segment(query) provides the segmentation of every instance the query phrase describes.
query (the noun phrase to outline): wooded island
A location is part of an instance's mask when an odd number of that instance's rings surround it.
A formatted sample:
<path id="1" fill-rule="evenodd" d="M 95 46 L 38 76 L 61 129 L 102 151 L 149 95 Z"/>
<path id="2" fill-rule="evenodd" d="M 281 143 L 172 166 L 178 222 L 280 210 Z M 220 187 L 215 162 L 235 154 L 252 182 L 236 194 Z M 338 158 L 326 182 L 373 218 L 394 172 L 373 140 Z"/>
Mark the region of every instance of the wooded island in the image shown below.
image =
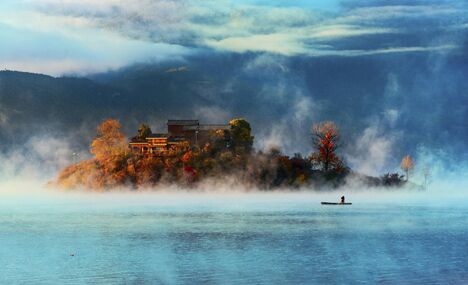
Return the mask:
<path id="1" fill-rule="evenodd" d="M 198 120 L 168 120 L 166 133 L 153 133 L 148 124 L 141 124 L 137 134 L 127 142 L 125 135 L 121 132 L 121 125 L 117 120 L 109 119 L 102 122 L 97 129 L 97 135 L 91 144 L 90 151 L 94 158 L 76 163 L 62 170 L 53 184 L 66 189 L 80 188 L 100 190 L 124 187 L 135 189 L 155 187 L 159 185 L 174 184 L 193 189 L 202 182 L 208 179 L 222 182 L 223 179 L 231 178 L 245 187 L 266 190 L 310 187 L 315 189 L 334 188 L 344 184 L 347 178 L 357 179 L 366 186 L 401 186 L 405 183 L 404 176 L 397 173 L 387 174 L 379 178 L 354 173 L 344 162 L 337 152 L 340 145 L 340 135 L 337 126 L 331 121 L 318 123 L 312 126 L 311 138 L 313 150 L 307 157 L 297 153 L 291 157 L 284 154 L 275 146 L 265 151 L 258 151 L 253 148 L 254 138 L 251 133 L 251 126 L 247 120 L 241 118 L 231 120 L 228 124 L 216 125 L 201 125 Z"/>

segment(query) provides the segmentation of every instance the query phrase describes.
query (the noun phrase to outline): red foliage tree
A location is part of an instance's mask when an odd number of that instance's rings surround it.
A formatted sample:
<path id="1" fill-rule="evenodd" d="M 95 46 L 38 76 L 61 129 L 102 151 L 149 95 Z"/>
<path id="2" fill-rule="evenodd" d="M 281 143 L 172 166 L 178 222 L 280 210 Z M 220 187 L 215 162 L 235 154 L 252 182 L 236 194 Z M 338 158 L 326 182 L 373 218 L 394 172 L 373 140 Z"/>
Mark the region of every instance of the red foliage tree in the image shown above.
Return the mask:
<path id="1" fill-rule="evenodd" d="M 313 137 L 313 143 L 316 150 L 311 156 L 311 160 L 316 164 L 320 165 L 322 170 L 326 172 L 330 170 L 339 170 L 343 168 L 343 164 L 341 159 L 337 156 L 336 152 L 339 146 L 339 132 L 337 127 L 331 120 L 326 122 L 322 122 L 314 125 L 312 129 Z"/>

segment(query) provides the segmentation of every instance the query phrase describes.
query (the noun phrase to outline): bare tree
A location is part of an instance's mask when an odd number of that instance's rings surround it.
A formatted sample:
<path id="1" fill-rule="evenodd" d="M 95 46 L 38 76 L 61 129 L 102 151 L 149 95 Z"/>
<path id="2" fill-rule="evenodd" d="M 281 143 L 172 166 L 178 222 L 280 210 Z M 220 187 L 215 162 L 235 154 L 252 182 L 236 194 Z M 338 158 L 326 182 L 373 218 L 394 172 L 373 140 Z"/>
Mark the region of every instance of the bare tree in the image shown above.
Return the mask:
<path id="1" fill-rule="evenodd" d="M 424 185 L 424 190 L 427 190 L 428 186 L 430 182 L 431 174 L 431 170 L 429 166 L 427 164 L 423 169 Z"/>

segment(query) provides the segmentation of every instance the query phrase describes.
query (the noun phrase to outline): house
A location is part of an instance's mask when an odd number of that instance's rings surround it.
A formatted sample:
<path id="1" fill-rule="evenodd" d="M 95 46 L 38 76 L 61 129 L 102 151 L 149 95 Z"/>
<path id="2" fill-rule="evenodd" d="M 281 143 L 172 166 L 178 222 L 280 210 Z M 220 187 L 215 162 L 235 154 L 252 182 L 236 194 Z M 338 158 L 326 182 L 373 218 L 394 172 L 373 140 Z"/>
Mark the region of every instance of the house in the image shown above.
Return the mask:
<path id="1" fill-rule="evenodd" d="M 135 153 L 161 155 L 172 147 L 187 142 L 193 146 L 201 146 L 209 142 L 210 132 L 218 130 L 230 130 L 230 124 L 212 124 L 204 125 L 199 123 L 199 120 L 167 120 L 167 133 L 154 133 L 148 136 L 144 140 L 132 139 L 129 144 L 129 148 Z"/>

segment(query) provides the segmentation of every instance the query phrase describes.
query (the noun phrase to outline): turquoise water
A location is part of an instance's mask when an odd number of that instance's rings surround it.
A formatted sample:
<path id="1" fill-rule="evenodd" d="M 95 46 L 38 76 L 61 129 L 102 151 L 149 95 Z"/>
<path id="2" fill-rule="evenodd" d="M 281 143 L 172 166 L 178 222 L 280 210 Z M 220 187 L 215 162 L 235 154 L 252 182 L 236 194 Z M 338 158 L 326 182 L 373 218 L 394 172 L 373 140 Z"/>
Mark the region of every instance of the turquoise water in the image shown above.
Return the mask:
<path id="1" fill-rule="evenodd" d="M 327 198 L 310 195 L 224 195 L 132 195 L 128 194 L 116 195 L 51 195 L 44 197 L 37 195 L 32 198 L 9 196 L 0 198 L 0 284 L 357 284 L 361 283 L 398 284 L 468 284 L 468 207 L 410 202 L 403 204 L 395 202 L 356 202 L 351 206 L 320 206 L 319 201 Z"/>

